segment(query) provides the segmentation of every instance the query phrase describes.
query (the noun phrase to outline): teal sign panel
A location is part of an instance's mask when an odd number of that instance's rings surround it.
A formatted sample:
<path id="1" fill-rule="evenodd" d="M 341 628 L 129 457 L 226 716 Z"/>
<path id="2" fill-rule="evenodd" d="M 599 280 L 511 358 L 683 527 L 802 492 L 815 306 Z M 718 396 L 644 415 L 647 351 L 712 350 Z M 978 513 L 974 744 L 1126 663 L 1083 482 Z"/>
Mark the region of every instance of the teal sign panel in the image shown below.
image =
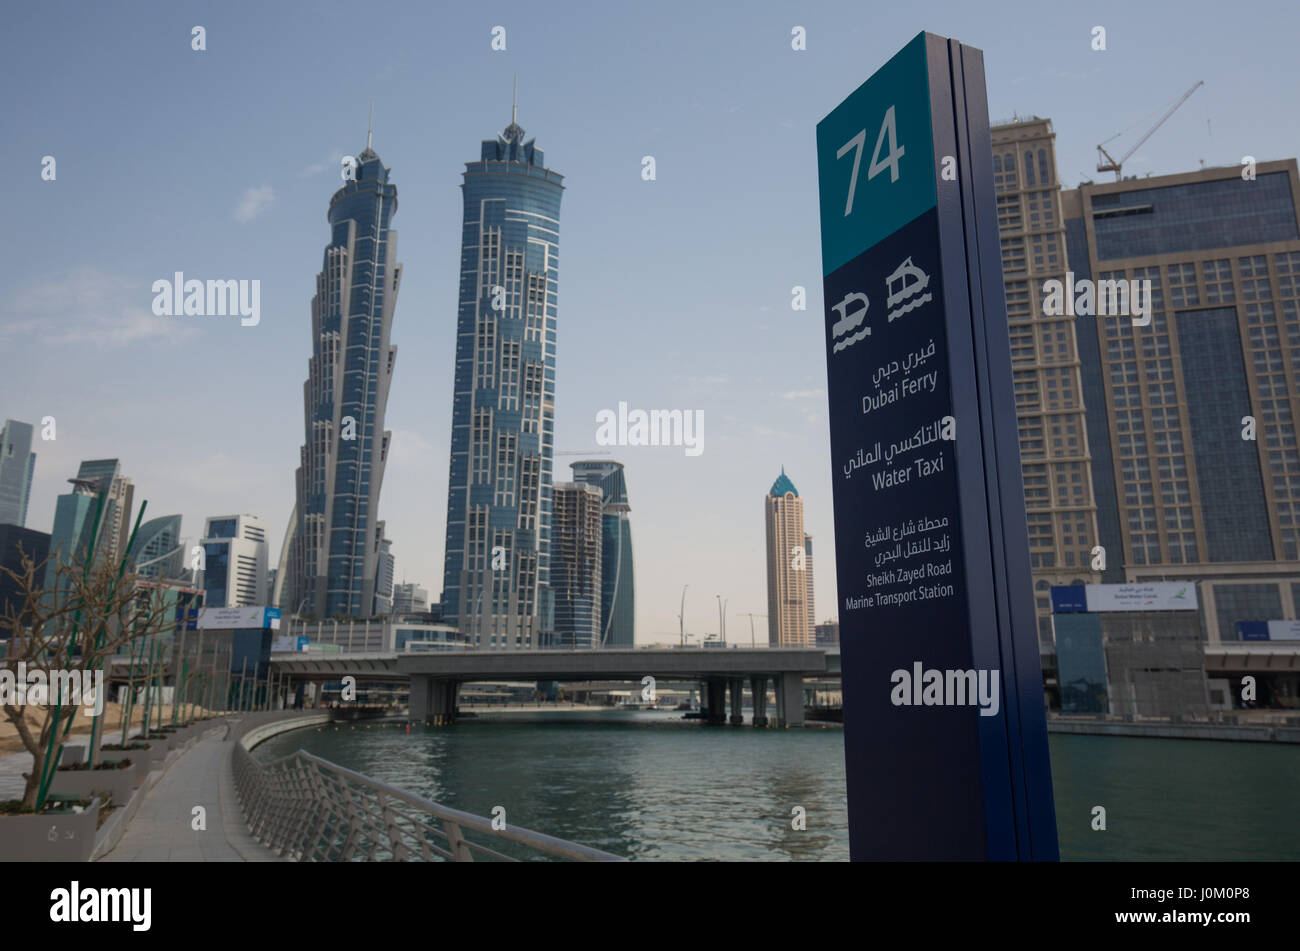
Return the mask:
<path id="1" fill-rule="evenodd" d="M 817 125 L 817 140 L 823 273 L 830 273 L 936 205 L 936 196 L 925 35 L 921 33 Z"/>

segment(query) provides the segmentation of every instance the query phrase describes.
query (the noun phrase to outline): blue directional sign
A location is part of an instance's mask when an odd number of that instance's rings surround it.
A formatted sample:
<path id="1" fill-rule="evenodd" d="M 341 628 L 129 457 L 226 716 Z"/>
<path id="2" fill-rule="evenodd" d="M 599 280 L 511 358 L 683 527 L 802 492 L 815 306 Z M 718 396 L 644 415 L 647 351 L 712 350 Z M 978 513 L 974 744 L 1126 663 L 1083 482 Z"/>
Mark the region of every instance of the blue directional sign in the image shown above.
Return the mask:
<path id="1" fill-rule="evenodd" d="M 1058 856 L 994 193 L 982 53 L 957 42 L 923 32 L 837 107 L 817 128 L 828 376 L 851 850 L 854 860 L 958 859 L 1055 860 Z"/>

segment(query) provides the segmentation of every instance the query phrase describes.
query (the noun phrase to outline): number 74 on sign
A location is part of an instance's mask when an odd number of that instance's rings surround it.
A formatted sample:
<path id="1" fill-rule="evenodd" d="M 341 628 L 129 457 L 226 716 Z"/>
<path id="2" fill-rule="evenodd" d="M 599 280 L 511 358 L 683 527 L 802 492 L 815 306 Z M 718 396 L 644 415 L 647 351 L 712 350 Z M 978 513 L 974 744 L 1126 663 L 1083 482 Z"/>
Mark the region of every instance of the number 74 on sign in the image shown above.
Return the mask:
<path id="1" fill-rule="evenodd" d="M 896 183 L 900 178 L 899 161 L 906 151 L 897 142 L 895 106 L 891 105 L 886 111 L 876 141 L 867 174 L 868 182 L 885 170 L 890 170 L 890 183 Z M 865 145 L 867 129 L 863 128 L 840 147 L 836 154 L 837 160 L 844 158 L 849 151 L 853 150 L 853 167 L 849 183 L 844 214 L 845 218 L 852 213 L 862 154 Z M 881 150 L 887 139 L 889 151 L 882 157 Z"/>

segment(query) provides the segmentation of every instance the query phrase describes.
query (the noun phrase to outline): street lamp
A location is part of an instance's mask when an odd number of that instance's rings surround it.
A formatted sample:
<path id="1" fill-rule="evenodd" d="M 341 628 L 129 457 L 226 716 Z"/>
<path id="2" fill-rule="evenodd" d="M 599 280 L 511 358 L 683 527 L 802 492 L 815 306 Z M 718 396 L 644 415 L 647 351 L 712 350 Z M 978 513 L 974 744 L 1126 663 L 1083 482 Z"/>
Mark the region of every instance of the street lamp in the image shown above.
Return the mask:
<path id="1" fill-rule="evenodd" d="M 685 646 L 686 641 L 684 629 L 684 598 L 686 590 L 689 586 L 689 583 L 683 586 L 681 597 L 681 613 L 679 613 L 679 622 L 681 646 Z"/>

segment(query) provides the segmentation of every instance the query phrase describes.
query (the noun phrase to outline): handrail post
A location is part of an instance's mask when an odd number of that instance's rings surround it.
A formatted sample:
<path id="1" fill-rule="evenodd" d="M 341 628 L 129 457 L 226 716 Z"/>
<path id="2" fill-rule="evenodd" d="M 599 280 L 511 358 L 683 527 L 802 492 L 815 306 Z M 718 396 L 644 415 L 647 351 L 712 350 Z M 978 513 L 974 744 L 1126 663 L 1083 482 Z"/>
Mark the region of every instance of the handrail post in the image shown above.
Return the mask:
<path id="1" fill-rule="evenodd" d="M 473 856 L 458 824 L 452 821 L 443 819 L 443 826 L 452 854 L 452 861 L 461 862 L 473 862 Z"/>

